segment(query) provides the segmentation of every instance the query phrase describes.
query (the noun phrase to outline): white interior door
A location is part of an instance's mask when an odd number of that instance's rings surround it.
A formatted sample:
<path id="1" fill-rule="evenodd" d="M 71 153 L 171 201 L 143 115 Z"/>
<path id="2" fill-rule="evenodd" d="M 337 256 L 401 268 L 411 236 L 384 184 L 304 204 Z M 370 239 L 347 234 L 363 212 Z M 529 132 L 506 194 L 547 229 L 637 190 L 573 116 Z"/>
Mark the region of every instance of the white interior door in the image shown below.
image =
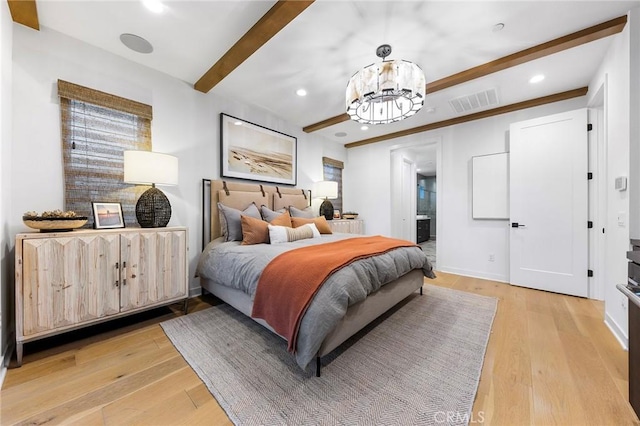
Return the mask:
<path id="1" fill-rule="evenodd" d="M 584 297 L 588 295 L 588 232 L 587 228 L 588 210 L 588 186 L 587 182 L 588 160 L 587 109 L 583 109 L 512 124 L 510 128 L 510 282 L 515 285 Z"/>

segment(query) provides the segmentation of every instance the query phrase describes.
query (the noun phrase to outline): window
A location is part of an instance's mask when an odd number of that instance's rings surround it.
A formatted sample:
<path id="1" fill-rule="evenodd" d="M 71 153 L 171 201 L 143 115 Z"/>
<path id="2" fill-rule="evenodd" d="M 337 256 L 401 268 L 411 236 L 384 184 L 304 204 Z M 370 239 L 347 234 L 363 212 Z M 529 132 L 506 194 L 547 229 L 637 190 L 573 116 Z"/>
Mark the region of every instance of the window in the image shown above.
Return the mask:
<path id="1" fill-rule="evenodd" d="M 93 226 L 91 207 L 91 201 L 118 202 L 122 205 L 125 224 L 135 224 L 135 203 L 141 193 L 148 188 L 123 183 L 123 150 L 151 150 L 151 128 L 152 110 L 150 106 L 95 90 L 59 80 L 58 91 L 60 98 L 65 187 L 65 210 L 71 210 L 90 218 L 86 226 Z"/>
<path id="2" fill-rule="evenodd" d="M 323 170 L 324 180 L 338 182 L 338 198 L 331 201 L 335 209 L 336 209 L 343 213 L 342 186 L 342 171 L 344 167 L 344 163 L 341 161 L 335 160 L 327 157 L 323 157 Z"/>

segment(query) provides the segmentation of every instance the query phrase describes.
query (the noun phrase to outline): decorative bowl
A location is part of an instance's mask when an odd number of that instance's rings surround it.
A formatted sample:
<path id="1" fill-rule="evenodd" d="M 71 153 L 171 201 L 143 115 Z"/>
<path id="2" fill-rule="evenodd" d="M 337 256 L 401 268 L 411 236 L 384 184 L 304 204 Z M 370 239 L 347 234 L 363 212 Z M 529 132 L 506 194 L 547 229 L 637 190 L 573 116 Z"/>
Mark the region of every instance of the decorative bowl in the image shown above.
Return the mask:
<path id="1" fill-rule="evenodd" d="M 358 214 L 356 213 L 344 213 L 342 216 L 343 219 L 356 219 L 358 216 Z"/>
<path id="2" fill-rule="evenodd" d="M 31 228 L 40 230 L 40 232 L 64 232 L 71 231 L 74 229 L 79 228 L 86 224 L 88 217 L 84 216 L 66 217 L 43 217 L 23 216 L 23 221 L 25 225 Z"/>

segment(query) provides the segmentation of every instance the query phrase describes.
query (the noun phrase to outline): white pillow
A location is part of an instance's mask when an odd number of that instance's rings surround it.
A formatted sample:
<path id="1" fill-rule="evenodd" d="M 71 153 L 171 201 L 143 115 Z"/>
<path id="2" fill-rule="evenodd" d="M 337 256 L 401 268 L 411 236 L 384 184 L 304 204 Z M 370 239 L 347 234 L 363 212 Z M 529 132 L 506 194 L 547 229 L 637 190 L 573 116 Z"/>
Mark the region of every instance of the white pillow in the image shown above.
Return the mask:
<path id="1" fill-rule="evenodd" d="M 295 241 L 303 239 L 314 238 L 319 238 L 320 234 L 315 224 L 311 223 L 295 228 L 280 226 L 268 225 L 270 242 L 271 244 L 275 244 Z"/>

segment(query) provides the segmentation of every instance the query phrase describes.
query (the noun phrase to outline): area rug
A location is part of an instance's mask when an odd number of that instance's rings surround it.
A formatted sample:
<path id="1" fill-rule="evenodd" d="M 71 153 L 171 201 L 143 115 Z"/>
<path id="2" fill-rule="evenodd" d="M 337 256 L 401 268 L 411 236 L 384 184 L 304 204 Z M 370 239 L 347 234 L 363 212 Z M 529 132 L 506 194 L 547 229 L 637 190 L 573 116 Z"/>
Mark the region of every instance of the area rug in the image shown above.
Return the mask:
<path id="1" fill-rule="evenodd" d="M 238 425 L 362 424 L 434 425 L 468 423 L 497 306 L 497 299 L 425 284 L 423 296 L 415 294 L 323 359 L 322 377 L 315 377 L 315 365 L 304 372 L 286 350 L 286 342 L 226 304 L 217 305 L 202 311 L 172 319 L 161 324 L 174 345 L 203 381 L 231 420 Z"/>

